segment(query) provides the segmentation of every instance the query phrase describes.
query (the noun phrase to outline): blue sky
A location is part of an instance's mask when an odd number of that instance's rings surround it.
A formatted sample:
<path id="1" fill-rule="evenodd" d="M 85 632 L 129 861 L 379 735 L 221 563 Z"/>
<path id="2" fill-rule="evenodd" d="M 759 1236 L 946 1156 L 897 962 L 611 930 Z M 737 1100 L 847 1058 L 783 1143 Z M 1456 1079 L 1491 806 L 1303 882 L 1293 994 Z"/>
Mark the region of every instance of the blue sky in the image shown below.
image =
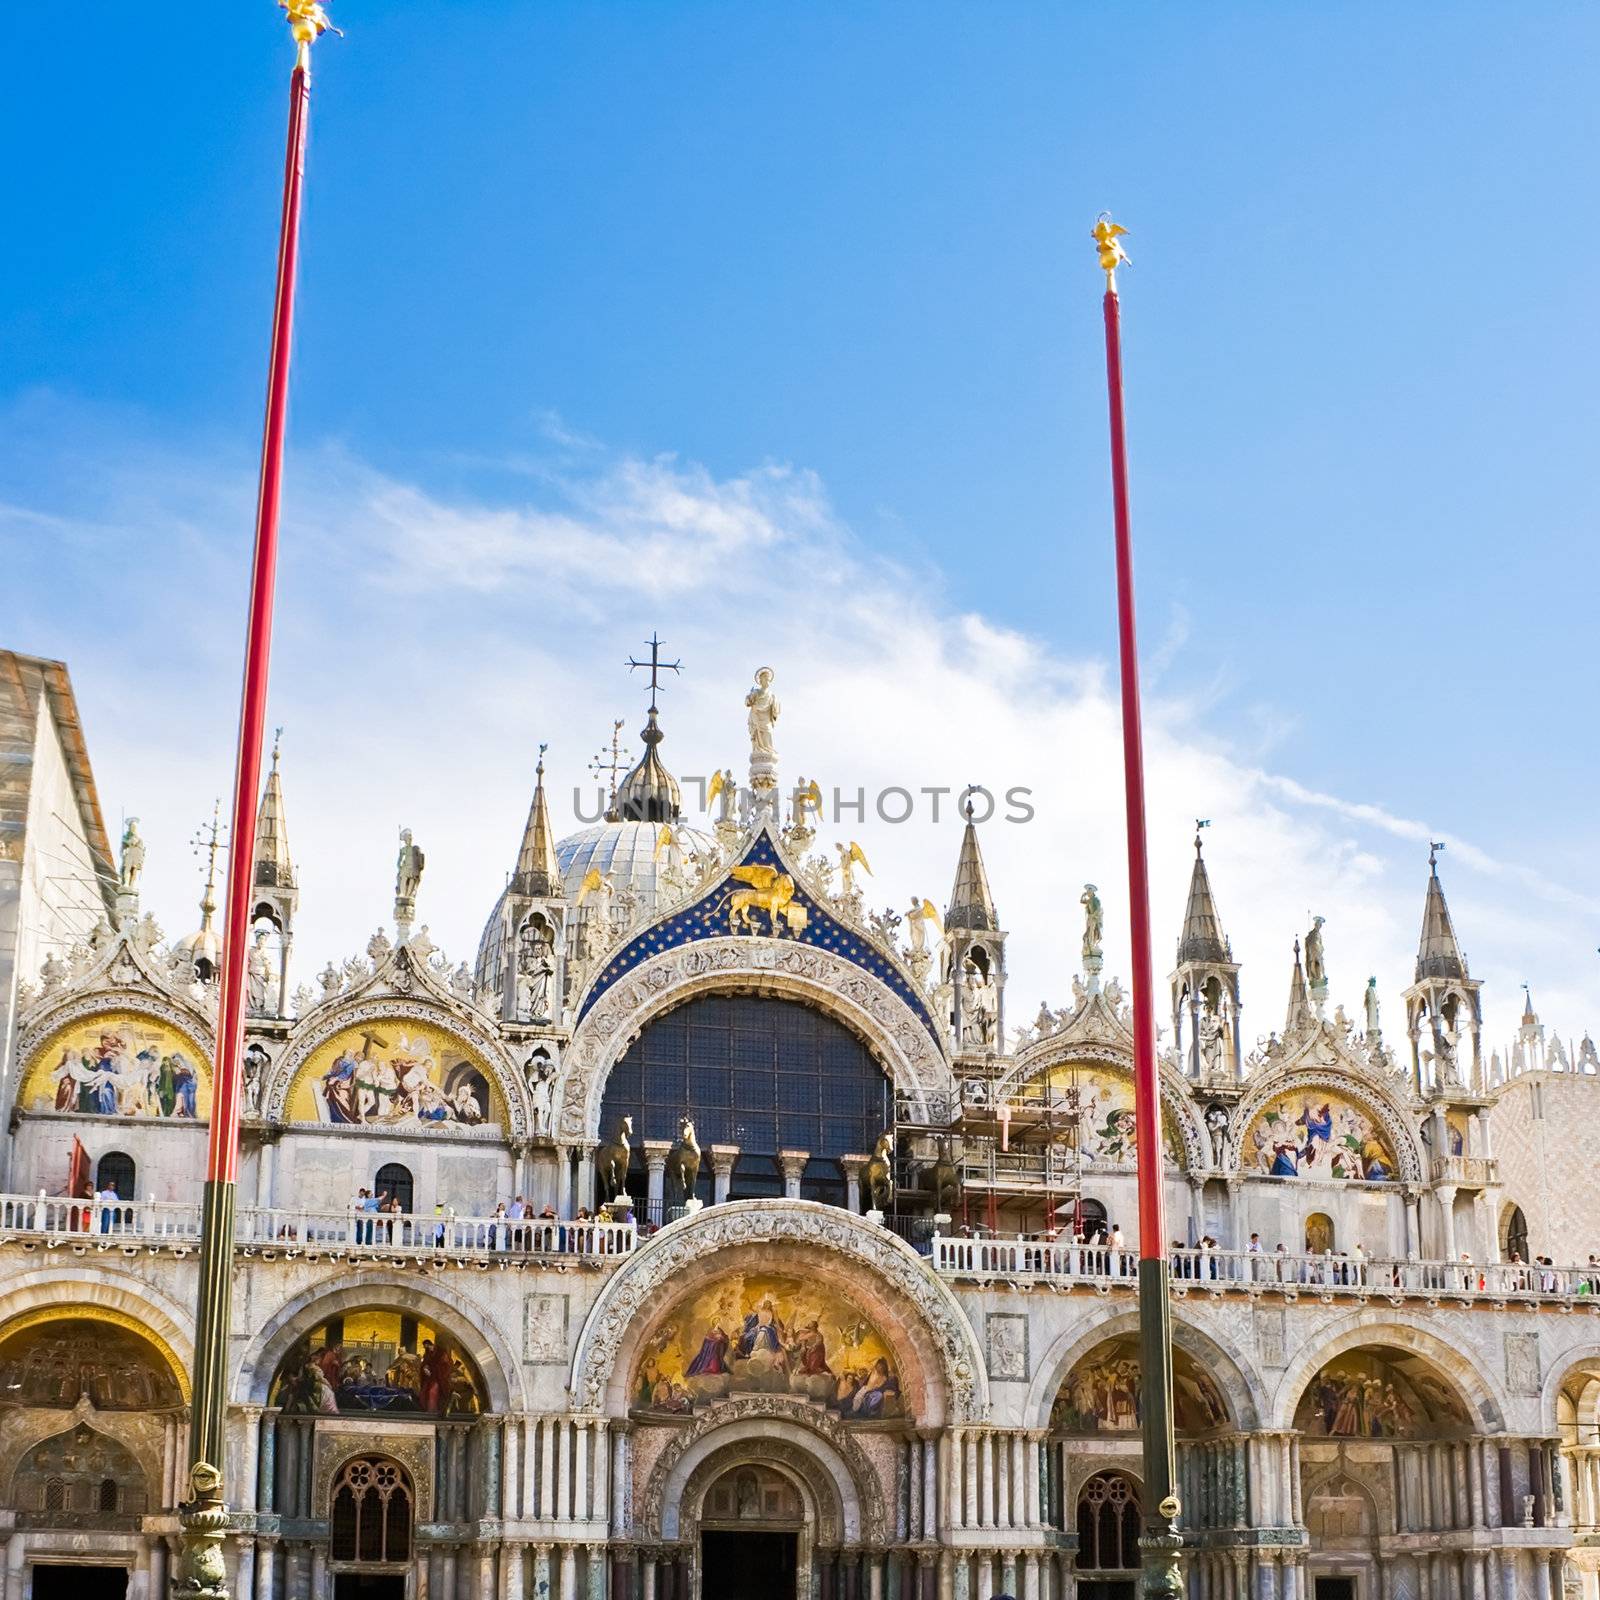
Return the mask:
<path id="1" fill-rule="evenodd" d="M 488 804 L 518 814 L 534 736 L 589 754 L 610 715 L 637 714 L 623 685 L 589 685 L 655 625 L 704 644 L 680 726 L 736 731 L 741 687 L 767 638 L 762 611 L 824 636 L 856 597 L 875 597 L 920 644 L 880 687 L 939 716 L 978 674 L 994 689 L 1029 651 L 1018 694 L 1047 681 L 1034 737 L 1091 691 L 1112 643 L 1103 371 L 1089 223 L 1107 205 L 1133 230 L 1125 286 L 1135 520 L 1148 673 L 1178 747 L 1231 762 L 1223 798 L 1264 773 L 1345 804 L 1280 843 L 1322 857 L 1261 919 L 1261 1021 L 1281 1005 L 1280 955 L 1317 893 L 1392 943 L 1354 966 L 1399 965 L 1421 902 L 1415 840 L 1361 823 L 1361 806 L 1478 848 L 1458 888 L 1483 914 L 1468 950 L 1499 948 L 1501 991 L 1546 969 L 1581 1032 L 1595 965 L 1593 666 L 1596 190 L 1598 14 L 1585 8 L 1291 6 L 347 4 L 334 7 L 349 37 L 319 45 L 295 390 L 278 709 L 311 759 L 315 721 L 408 696 L 496 708 L 472 729 L 501 753 Z M 10 99 L 10 249 L 0 261 L 0 524 L 11 590 L 4 642 L 69 659 L 111 810 L 171 811 L 174 840 L 210 808 L 187 793 L 144 795 L 158 773 L 225 787 L 242 579 L 264 366 L 288 50 L 276 9 L 262 0 L 155 36 L 144 13 L 107 5 L 41 39 Z M 556 512 L 593 537 L 597 561 L 650 560 L 672 502 L 737 523 L 738 582 L 704 582 L 702 539 L 670 552 L 682 582 L 544 574 Z M 382 815 L 381 879 L 397 808 L 456 817 L 437 741 L 355 786 Z M 1055 777 L 1115 824 L 1100 747 L 1087 735 Z M 327 623 L 329 568 L 377 588 L 358 614 Z M 385 681 L 328 683 L 325 662 L 346 648 Z M 473 574 L 434 570 L 440 545 L 458 543 Z M 1173 821 L 1201 807 L 1202 793 L 1170 795 Z M 1064 870 L 1112 881 L 1112 857 Z M 812 725 L 841 722 L 819 693 Z M 1218 892 L 1230 906 L 1220 822 Z"/>

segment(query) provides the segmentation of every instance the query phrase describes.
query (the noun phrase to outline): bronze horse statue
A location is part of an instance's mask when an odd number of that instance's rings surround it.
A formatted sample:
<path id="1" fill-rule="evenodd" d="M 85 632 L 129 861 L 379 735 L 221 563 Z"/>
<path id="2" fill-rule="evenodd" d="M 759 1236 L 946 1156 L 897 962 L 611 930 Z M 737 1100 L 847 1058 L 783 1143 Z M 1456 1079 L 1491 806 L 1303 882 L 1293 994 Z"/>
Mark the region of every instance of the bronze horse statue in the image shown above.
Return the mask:
<path id="1" fill-rule="evenodd" d="M 597 1148 L 595 1158 L 596 1167 L 597 1195 L 609 1198 L 624 1195 L 631 1151 L 629 1140 L 632 1130 L 632 1116 L 623 1116 L 619 1119 L 614 1140 Z"/>
<path id="2" fill-rule="evenodd" d="M 685 1202 L 694 1195 L 701 1162 L 701 1150 L 697 1142 L 693 1123 L 687 1116 L 680 1121 L 679 1139 L 668 1155 L 666 1166 L 666 1176 L 681 1202 Z"/>
<path id="3" fill-rule="evenodd" d="M 867 1185 L 872 1209 L 881 1212 L 887 1212 L 892 1201 L 894 1190 L 892 1158 L 893 1152 L 892 1135 L 886 1131 L 879 1137 L 873 1154 L 866 1167 Z"/>

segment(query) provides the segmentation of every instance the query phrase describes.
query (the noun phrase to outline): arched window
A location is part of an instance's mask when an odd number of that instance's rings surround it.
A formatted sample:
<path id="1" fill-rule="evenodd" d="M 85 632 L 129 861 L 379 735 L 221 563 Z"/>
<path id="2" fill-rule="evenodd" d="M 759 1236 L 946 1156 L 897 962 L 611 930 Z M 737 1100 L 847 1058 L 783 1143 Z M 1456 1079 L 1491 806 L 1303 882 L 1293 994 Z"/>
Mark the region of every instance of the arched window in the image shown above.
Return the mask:
<path id="1" fill-rule="evenodd" d="M 116 1512 L 119 1508 L 119 1488 L 115 1479 L 105 1478 L 100 1483 L 98 1493 L 98 1509 L 103 1512 Z"/>
<path id="2" fill-rule="evenodd" d="M 1109 1233 L 1108 1212 L 1103 1203 L 1094 1198 L 1082 1197 L 1076 1206 L 1077 1218 L 1075 1229 L 1086 1242 Z"/>
<path id="3" fill-rule="evenodd" d="M 782 1178 L 776 1159 L 782 1149 L 811 1153 L 800 1184 L 803 1198 L 841 1201 L 838 1157 L 871 1152 L 880 1134 L 894 1122 L 893 1084 L 866 1044 L 837 1019 L 796 1001 L 772 996 L 714 994 L 698 996 L 649 1023 L 610 1073 L 602 1105 L 601 1136 L 610 1140 L 621 1117 L 632 1116 L 635 1193 L 644 1193 L 643 1141 L 676 1141 L 682 1117 L 692 1117 L 699 1146 L 734 1144 L 741 1150 L 729 1193 L 736 1199 L 782 1194 Z M 701 1166 L 702 1199 L 710 1199 L 710 1161 Z"/>
<path id="4" fill-rule="evenodd" d="M 374 1194 L 386 1193 L 391 1200 L 399 1199 L 401 1210 L 408 1213 L 413 1212 L 414 1188 L 413 1175 L 407 1167 L 398 1163 L 388 1163 L 378 1169 L 374 1181 Z"/>
<path id="5" fill-rule="evenodd" d="M 41 1500 L 41 1509 L 47 1513 L 59 1513 L 68 1510 L 68 1496 L 66 1483 L 61 1477 L 53 1476 L 46 1479 L 43 1486 Z"/>
<path id="6" fill-rule="evenodd" d="M 1524 1262 L 1530 1261 L 1530 1252 L 1528 1230 L 1525 1215 L 1520 1207 L 1512 1205 L 1506 1223 L 1505 1256 L 1508 1261 L 1514 1255 Z"/>
<path id="7" fill-rule="evenodd" d="M 1080 1572 L 1111 1573 L 1139 1569 L 1140 1508 L 1137 1490 L 1131 1480 L 1118 1472 L 1102 1472 L 1090 1478 L 1079 1491 L 1077 1523 L 1079 1546 L 1074 1565 Z"/>
<path id="8" fill-rule="evenodd" d="M 128 1201 L 135 1199 L 136 1165 L 131 1156 L 119 1151 L 113 1151 L 102 1154 L 97 1164 L 95 1184 L 96 1192 L 101 1193 L 113 1185 L 118 1198 Z"/>
<path id="9" fill-rule="evenodd" d="M 346 1463 L 335 1483 L 331 1506 L 331 1560 L 358 1565 L 392 1565 L 408 1563 L 411 1553 L 412 1491 L 409 1477 L 399 1464 L 385 1457 L 359 1457 Z"/>

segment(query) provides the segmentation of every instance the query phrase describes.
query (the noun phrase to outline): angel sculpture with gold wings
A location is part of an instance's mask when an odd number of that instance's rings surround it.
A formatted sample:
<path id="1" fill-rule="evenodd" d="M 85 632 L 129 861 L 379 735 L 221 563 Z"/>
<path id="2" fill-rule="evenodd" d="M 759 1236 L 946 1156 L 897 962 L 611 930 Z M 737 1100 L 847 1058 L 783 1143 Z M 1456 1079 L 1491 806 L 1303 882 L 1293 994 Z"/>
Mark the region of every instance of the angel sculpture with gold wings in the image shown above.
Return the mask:
<path id="1" fill-rule="evenodd" d="M 751 912 L 758 909 L 768 912 L 770 935 L 779 936 L 786 930 L 797 934 L 805 928 L 807 919 L 805 905 L 794 904 L 795 882 L 791 876 L 770 865 L 752 864 L 732 867 L 730 877 L 752 886 L 748 889 L 733 891 L 728 902 L 730 931 L 757 931 Z"/>
<path id="2" fill-rule="evenodd" d="M 936 938 L 942 931 L 942 917 L 931 901 L 925 898 L 919 900 L 913 898 L 906 919 L 907 930 L 911 939 L 913 954 L 924 954 L 927 946 L 927 928 L 930 923 L 934 927 Z"/>
<path id="3" fill-rule="evenodd" d="M 718 823 L 733 823 L 738 791 L 731 769 L 715 771 L 707 789 L 706 804 L 707 811 L 720 800 L 718 811 Z"/>
<path id="4" fill-rule="evenodd" d="M 822 811 L 822 793 L 816 779 L 808 781 L 802 777 L 793 794 L 792 801 L 791 828 L 801 831 L 807 827 L 807 812 L 814 812 L 819 818 Z"/>
<path id="5" fill-rule="evenodd" d="M 852 841 L 847 844 L 839 844 L 835 847 L 840 859 L 841 892 L 844 897 L 849 897 L 856 892 L 854 869 L 858 863 L 870 876 L 872 871 L 865 855 L 858 843 Z"/>

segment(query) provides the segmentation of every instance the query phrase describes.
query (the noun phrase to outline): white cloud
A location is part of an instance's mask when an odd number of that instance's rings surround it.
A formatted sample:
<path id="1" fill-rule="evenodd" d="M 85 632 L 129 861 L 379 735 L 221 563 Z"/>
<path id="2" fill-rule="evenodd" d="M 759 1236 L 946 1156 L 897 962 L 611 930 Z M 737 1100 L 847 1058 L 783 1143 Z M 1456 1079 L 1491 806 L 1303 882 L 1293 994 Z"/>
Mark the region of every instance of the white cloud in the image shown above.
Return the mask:
<path id="1" fill-rule="evenodd" d="M 301 869 L 300 976 L 359 947 L 389 912 L 395 829 L 410 825 L 429 856 L 419 915 L 451 955 L 469 956 L 513 858 L 542 739 L 563 820 L 618 715 L 633 749 L 645 699 L 621 663 L 655 630 L 686 669 L 661 698 L 668 764 L 683 777 L 743 763 L 743 694 L 757 665 L 776 668 L 784 771 L 868 797 L 868 817 L 833 830 L 861 840 L 874 866 L 871 897 L 902 910 L 914 894 L 944 901 L 959 841 L 952 795 L 968 783 L 1031 790 L 1032 822 L 987 824 L 983 843 L 1010 946 L 1012 1021 L 1066 996 L 1077 957 L 1081 884 L 1095 880 L 1108 907 L 1108 970 L 1127 972 L 1120 731 L 1115 679 L 1107 662 L 1075 656 L 941 601 L 938 573 L 909 572 L 873 557 L 839 524 L 815 475 L 772 463 L 726 479 L 675 459 L 615 459 L 582 440 L 583 454 L 517 472 L 526 500 L 448 495 L 381 474 L 335 449 L 294 463 L 274 671 L 273 719 L 287 724 L 284 768 L 291 841 Z M 1398 1036 L 1421 910 L 1429 836 L 1450 841 L 1442 868 L 1460 933 L 1487 992 L 1493 1041 L 1509 1036 L 1527 977 L 1547 1019 L 1565 1036 L 1586 1026 L 1597 895 L 1558 884 L 1452 836 L 1447 808 L 1426 823 L 1312 789 L 1236 754 L 1216 733 L 1220 686 L 1183 683 L 1183 615 L 1157 651 L 1163 691 L 1145 705 L 1158 980 L 1177 937 L 1198 815 L 1213 819 L 1206 846 L 1222 917 L 1244 968 L 1247 1033 L 1280 1026 L 1292 943 L 1313 910 L 1325 916 L 1333 997 L 1355 1014 L 1368 973 L 1378 975 L 1390 1035 Z M 84 560 L 38 597 L 25 647 L 63 656 L 72 668 L 108 813 L 137 811 L 151 844 L 146 900 L 174 933 L 190 923 L 199 880 L 186 841 L 229 781 L 242 601 L 239 474 L 196 480 L 192 464 L 144 456 L 108 468 L 103 497 L 74 523 L 95 526 L 94 548 L 143 552 L 135 590 L 118 583 L 117 564 Z M 911 823 L 874 819 L 870 796 L 944 786 L 937 826 L 925 794 Z M 0 522 L 6 539 L 36 537 L 42 505 Z M 117 617 L 114 638 L 83 618 Z"/>

